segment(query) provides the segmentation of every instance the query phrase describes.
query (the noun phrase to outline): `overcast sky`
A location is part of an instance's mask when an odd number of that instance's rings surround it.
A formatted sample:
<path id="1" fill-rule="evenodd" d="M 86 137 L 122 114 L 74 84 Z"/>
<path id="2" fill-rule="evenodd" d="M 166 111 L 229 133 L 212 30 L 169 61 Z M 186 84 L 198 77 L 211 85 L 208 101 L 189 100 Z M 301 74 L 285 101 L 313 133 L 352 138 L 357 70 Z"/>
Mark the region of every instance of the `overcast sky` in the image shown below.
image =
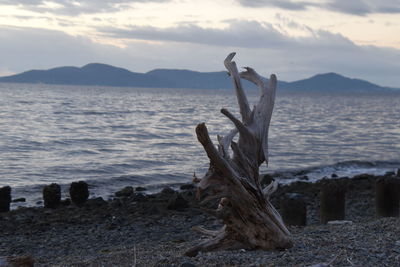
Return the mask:
<path id="1" fill-rule="evenodd" d="M 224 69 L 222 61 L 229 52 L 236 51 L 239 66 L 252 66 L 265 76 L 275 72 L 281 80 L 291 81 L 306 78 L 318 73 L 335 72 L 354 78 L 362 78 L 381 85 L 400 87 L 400 0 L 220 0 L 80 0 L 0 0 L 0 76 L 16 73 L 32 69 L 45 69 L 64 65 L 81 66 L 93 62 L 106 63 L 138 72 L 145 72 L 157 68 L 175 68 L 202 71 L 218 71 Z"/>

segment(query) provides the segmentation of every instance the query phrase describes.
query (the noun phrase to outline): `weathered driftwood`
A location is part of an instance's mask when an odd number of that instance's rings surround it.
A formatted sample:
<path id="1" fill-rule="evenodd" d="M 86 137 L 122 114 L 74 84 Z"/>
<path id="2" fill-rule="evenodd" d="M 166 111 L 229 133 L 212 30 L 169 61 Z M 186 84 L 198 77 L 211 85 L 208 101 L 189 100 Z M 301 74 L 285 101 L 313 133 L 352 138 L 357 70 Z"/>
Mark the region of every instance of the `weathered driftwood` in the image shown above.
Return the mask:
<path id="1" fill-rule="evenodd" d="M 223 220 L 224 225 L 219 231 L 212 231 L 197 227 L 193 229 L 212 237 L 189 250 L 185 254 L 193 257 L 200 251 L 207 251 L 225 249 L 284 249 L 292 246 L 290 234 L 283 222 L 281 217 L 269 201 L 269 197 L 277 188 L 276 181 L 263 189 L 260 184 L 259 167 L 262 163 L 268 161 L 268 131 L 274 104 L 277 80 L 275 74 L 270 76 L 269 82 L 257 74 L 252 68 L 246 67 L 244 72 L 239 73 L 233 58 L 236 53 L 231 53 L 224 61 L 225 66 L 232 78 L 235 88 L 241 116 L 241 120 L 237 119 L 225 108 L 220 112 L 232 121 L 235 128 L 224 137 L 218 136 L 218 147 L 214 145 L 210 138 L 206 127 L 204 123 L 198 125 L 196 129 L 197 138 L 204 148 L 210 160 L 209 170 L 206 174 L 198 183 L 198 197 L 205 203 L 212 200 L 219 199 L 219 205 L 217 209 L 207 211 Z M 240 77 L 256 84 L 260 89 L 260 99 L 252 110 L 249 106 L 248 101 L 242 87 Z M 238 142 L 232 141 L 236 134 L 239 134 Z"/>

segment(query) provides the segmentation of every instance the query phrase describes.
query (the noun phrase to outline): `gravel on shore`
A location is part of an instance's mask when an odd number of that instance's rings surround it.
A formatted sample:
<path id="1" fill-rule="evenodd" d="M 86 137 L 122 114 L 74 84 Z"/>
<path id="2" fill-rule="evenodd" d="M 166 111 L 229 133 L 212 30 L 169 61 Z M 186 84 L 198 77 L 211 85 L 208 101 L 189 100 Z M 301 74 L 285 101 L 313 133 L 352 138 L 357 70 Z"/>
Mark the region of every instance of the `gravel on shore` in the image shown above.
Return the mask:
<path id="1" fill-rule="evenodd" d="M 290 192 L 303 194 L 307 203 L 307 227 L 289 227 L 294 239 L 294 248 L 282 251 L 252 251 L 238 250 L 201 253 L 195 257 L 190 258 L 183 255 L 186 250 L 206 237 L 190 230 L 194 226 L 201 225 L 208 229 L 216 229 L 222 226 L 220 222 L 201 211 L 195 199 L 194 189 L 190 187 L 179 192 L 164 190 L 157 194 L 145 195 L 140 192 L 106 201 L 100 198 L 92 199 L 81 207 L 71 205 L 54 209 L 34 208 L 23 208 L 0 214 L 0 263 L 7 257 L 29 256 L 35 260 L 35 266 L 206 266 L 310 266 L 330 262 L 332 266 L 400 266 L 400 231 L 399 218 L 376 218 L 374 207 L 374 184 L 377 176 L 361 175 L 352 179 L 344 178 L 335 179 L 347 187 L 346 200 L 346 219 L 353 223 L 334 225 L 319 224 L 319 190 L 323 181 L 315 183 L 299 182 L 280 187 L 272 199 L 273 204 L 279 209 L 279 200 L 283 194 Z"/>

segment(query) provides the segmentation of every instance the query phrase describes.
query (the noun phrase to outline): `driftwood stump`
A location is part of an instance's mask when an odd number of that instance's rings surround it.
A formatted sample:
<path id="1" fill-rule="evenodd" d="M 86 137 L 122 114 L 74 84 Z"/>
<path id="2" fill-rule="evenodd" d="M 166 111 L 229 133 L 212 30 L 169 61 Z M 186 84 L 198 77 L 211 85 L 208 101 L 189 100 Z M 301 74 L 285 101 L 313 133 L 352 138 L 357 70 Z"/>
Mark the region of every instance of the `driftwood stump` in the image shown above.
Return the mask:
<path id="1" fill-rule="evenodd" d="M 212 231 L 197 227 L 193 229 L 212 237 L 185 252 L 187 256 L 194 256 L 200 251 L 207 251 L 229 249 L 262 249 L 266 250 L 291 248 L 292 244 L 289 232 L 279 214 L 269 201 L 269 196 L 277 189 L 277 182 L 273 182 L 263 190 L 260 183 L 259 166 L 268 160 L 268 131 L 274 105 L 277 80 L 275 75 L 271 75 L 268 81 L 257 74 L 252 68 L 246 67 L 244 72 L 239 73 L 235 64 L 232 60 L 236 53 L 230 53 L 224 62 L 225 66 L 232 78 L 236 93 L 241 116 L 241 120 L 237 119 L 227 109 L 221 109 L 221 113 L 233 122 L 235 128 L 225 136 L 218 136 L 218 147 L 214 145 L 209 136 L 208 131 L 204 123 L 200 124 L 196 127 L 197 138 L 204 148 L 210 161 L 209 170 L 199 182 L 197 196 L 204 203 L 214 200 L 220 200 L 217 210 L 206 210 L 223 221 L 224 225 L 219 231 Z M 240 77 L 256 84 L 260 89 L 260 97 L 258 103 L 251 110 L 242 87 Z M 233 141 L 235 134 L 239 134 L 238 142 Z"/>

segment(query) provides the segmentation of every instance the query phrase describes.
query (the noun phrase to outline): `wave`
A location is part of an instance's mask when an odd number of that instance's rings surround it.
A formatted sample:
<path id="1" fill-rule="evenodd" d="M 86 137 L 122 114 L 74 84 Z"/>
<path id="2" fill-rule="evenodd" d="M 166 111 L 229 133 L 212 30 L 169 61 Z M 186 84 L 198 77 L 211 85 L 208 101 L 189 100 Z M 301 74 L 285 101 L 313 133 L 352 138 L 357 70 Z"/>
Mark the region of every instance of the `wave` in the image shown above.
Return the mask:
<path id="1" fill-rule="evenodd" d="M 357 175 L 364 174 L 379 175 L 383 175 L 389 172 L 394 172 L 400 168 L 400 161 L 396 160 L 388 161 L 362 161 L 353 160 L 349 161 L 344 161 L 329 165 L 322 165 L 299 169 L 277 171 L 270 174 L 278 179 L 283 183 L 289 183 L 300 180 L 314 182 L 324 178 L 341 177 L 347 177 L 351 178 Z"/>

